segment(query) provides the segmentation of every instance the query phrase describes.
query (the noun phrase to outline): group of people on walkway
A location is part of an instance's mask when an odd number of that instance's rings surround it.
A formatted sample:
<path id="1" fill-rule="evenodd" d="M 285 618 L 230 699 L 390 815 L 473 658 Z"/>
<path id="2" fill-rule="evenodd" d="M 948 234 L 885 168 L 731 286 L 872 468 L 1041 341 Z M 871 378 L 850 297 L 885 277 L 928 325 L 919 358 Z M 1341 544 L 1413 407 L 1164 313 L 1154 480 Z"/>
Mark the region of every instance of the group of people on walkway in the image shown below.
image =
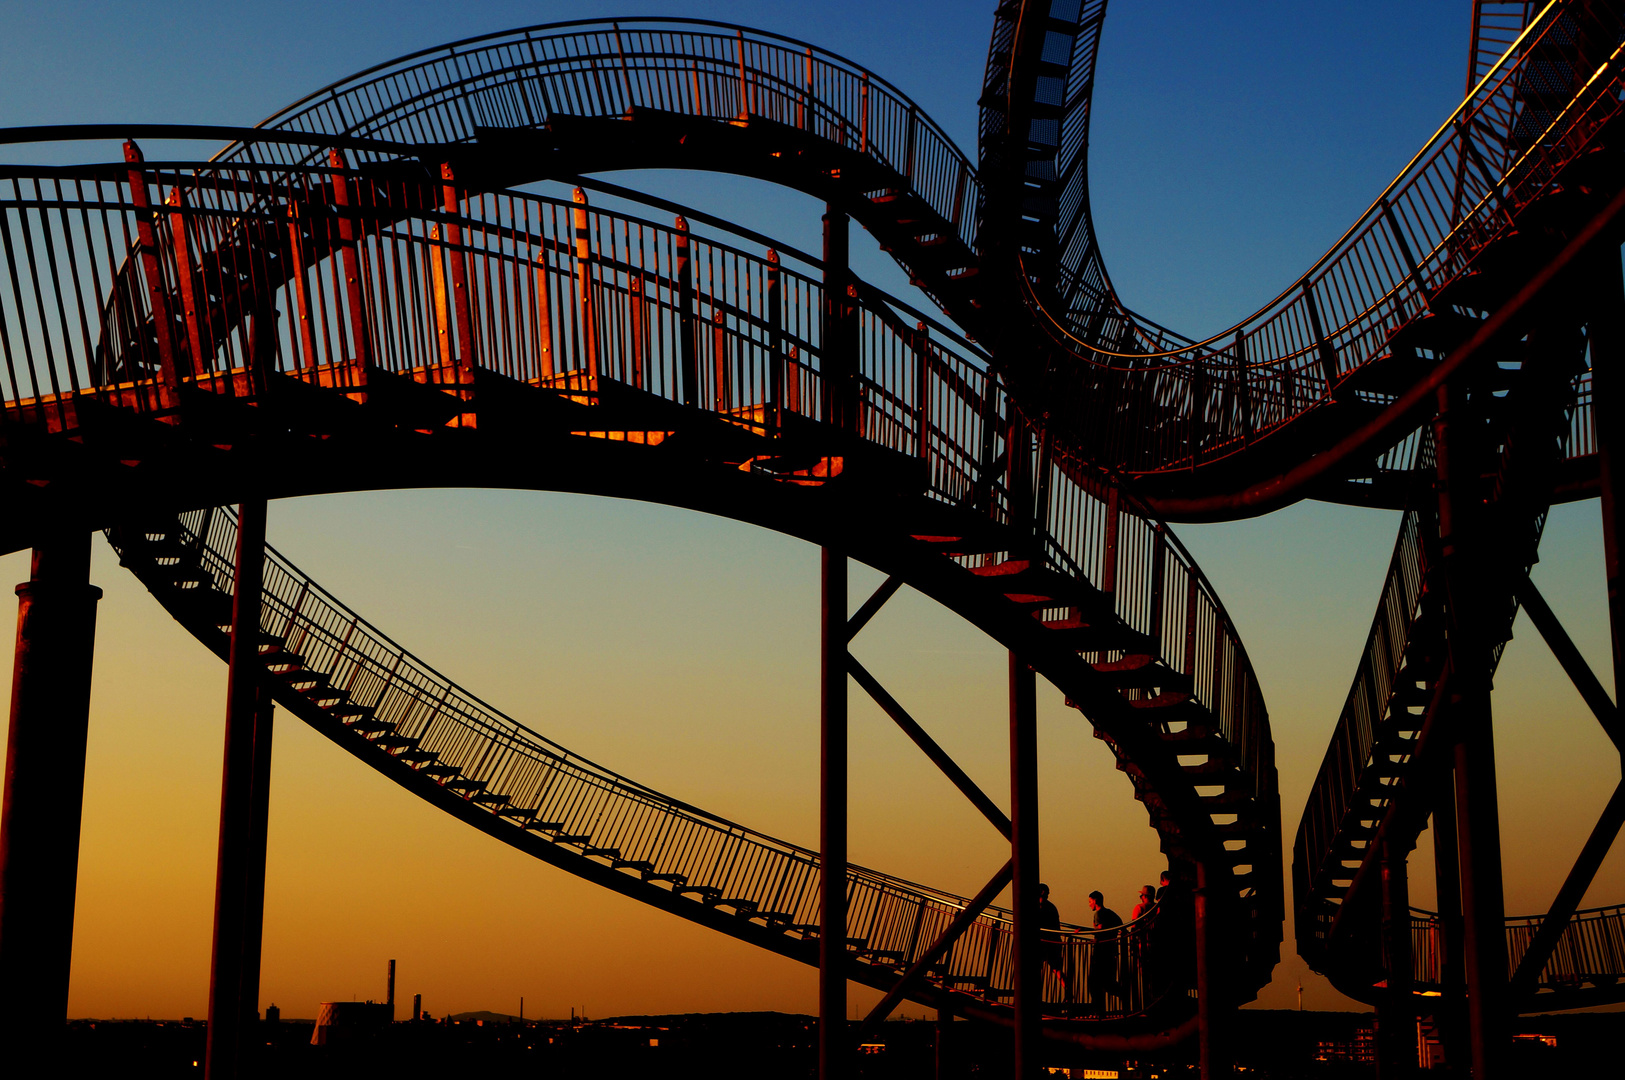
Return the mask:
<path id="1" fill-rule="evenodd" d="M 1175 973 L 1170 968 L 1180 954 L 1179 943 L 1173 940 L 1189 930 L 1188 892 L 1164 870 L 1158 886 L 1142 885 L 1126 931 L 1123 919 L 1105 903 L 1104 895 L 1098 890 L 1089 893 L 1087 900 L 1095 933 L 1088 951 L 1069 951 L 1060 931 L 1061 921 L 1047 884 L 1038 885 L 1038 914 L 1044 966 L 1055 973 L 1062 984 L 1063 1001 L 1086 1014 L 1108 1012 L 1109 998 L 1117 998 L 1117 1008 L 1123 1008 L 1138 972 L 1143 969 L 1155 988 L 1165 986 Z M 1081 1001 L 1075 999 L 1073 981 L 1080 962 L 1084 968 L 1085 995 Z"/>

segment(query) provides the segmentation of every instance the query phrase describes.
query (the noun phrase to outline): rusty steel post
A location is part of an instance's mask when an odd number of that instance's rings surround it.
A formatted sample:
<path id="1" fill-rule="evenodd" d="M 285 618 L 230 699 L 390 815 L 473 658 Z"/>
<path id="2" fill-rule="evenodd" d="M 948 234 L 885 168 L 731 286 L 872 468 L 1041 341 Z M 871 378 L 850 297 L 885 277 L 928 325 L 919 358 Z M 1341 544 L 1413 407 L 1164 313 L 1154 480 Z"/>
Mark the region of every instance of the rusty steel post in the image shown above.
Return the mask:
<path id="1" fill-rule="evenodd" d="M 240 505 L 229 657 L 228 690 L 217 869 L 209 1011 L 205 1060 L 205 1080 L 225 1080 L 239 1076 L 241 1061 L 241 1032 L 247 1008 L 243 999 L 243 961 L 247 924 L 247 893 L 252 873 L 255 724 L 260 667 L 258 654 L 267 506 L 264 499 Z"/>
<path id="2" fill-rule="evenodd" d="M 821 634 L 821 706 L 820 845 L 821 857 L 819 963 L 819 1023 L 818 1046 L 820 1080 L 835 1080 L 848 1074 L 848 1049 L 846 1035 L 846 927 L 848 740 L 847 721 L 847 562 L 843 552 L 827 546 L 822 549 Z"/>
<path id="3" fill-rule="evenodd" d="M 1033 1080 L 1039 1075 L 1039 1052 L 1042 1016 L 1042 976 L 1039 933 L 1038 897 L 1039 869 L 1036 720 L 1036 675 L 1013 651 L 1009 655 L 1012 888 L 1012 965 L 1014 1024 L 1014 1077 L 1018 1080 Z"/>
<path id="4" fill-rule="evenodd" d="M 675 218 L 675 254 L 677 285 L 679 368 L 679 380 L 682 402 L 689 407 L 697 407 L 699 403 L 697 320 L 697 302 L 689 226 L 684 217 L 680 215 Z"/>
<path id="5" fill-rule="evenodd" d="M 1193 905 L 1200 1075 L 1203 1080 L 1211 1080 L 1230 1074 L 1221 1029 L 1227 1006 L 1223 991 L 1224 973 L 1218 955 L 1222 930 L 1213 923 L 1210 901 L 1210 871 L 1206 860 L 1198 860 Z"/>
<path id="6" fill-rule="evenodd" d="M 241 997 L 245 1021 L 252 1025 L 259 1013 L 265 874 L 268 834 L 269 789 L 273 736 L 274 704 L 269 688 L 261 684 L 257 692 L 254 729 L 250 816 L 251 835 L 247 854 L 241 987 Z"/>
<path id="7" fill-rule="evenodd" d="M 1462 1062 L 1466 1055 L 1465 1013 L 1461 1007 L 1465 984 L 1459 862 L 1456 849 L 1457 836 L 1453 769 L 1446 768 L 1437 780 L 1433 815 L 1435 882 L 1439 923 L 1441 960 L 1440 973 L 1444 996 L 1434 1000 L 1442 1042 L 1448 1063 Z"/>
<path id="8" fill-rule="evenodd" d="M 933 1074 L 934 1080 L 948 1080 L 957 1070 L 953 1069 L 951 1040 L 954 1020 L 954 1014 L 947 1006 L 938 1004 L 934 1035 Z"/>
<path id="9" fill-rule="evenodd" d="M 1477 597 L 1483 586 L 1484 563 L 1478 526 L 1477 456 L 1461 390 L 1448 384 L 1440 388 L 1436 434 L 1441 550 L 1445 572 L 1452 687 L 1450 706 L 1455 745 L 1456 846 L 1460 877 L 1469 1056 L 1474 1080 L 1500 1076 L 1505 1062 L 1507 979 L 1502 876 L 1488 656 L 1481 634 Z"/>
<path id="10" fill-rule="evenodd" d="M 101 590 L 89 584 L 90 531 L 65 531 L 40 543 L 33 552 L 30 580 L 17 586 L 19 605 L 0 841 L 0 1044 L 15 1046 L 61 1029 L 66 1019 L 69 986 L 96 611 Z"/>
<path id="11" fill-rule="evenodd" d="M 850 240 L 849 218 L 831 203 L 823 216 L 824 236 L 823 324 L 821 372 L 824 393 L 823 410 L 825 422 L 843 431 L 857 431 L 860 424 L 857 389 L 858 333 L 852 280 L 849 270 Z"/>
<path id="12" fill-rule="evenodd" d="M 1379 1003 L 1377 1025 L 1379 1080 L 1410 1077 L 1417 1058 L 1415 1039 L 1415 1010 L 1411 1007 L 1412 985 L 1412 965 L 1408 884 L 1407 855 L 1391 838 L 1385 841 L 1381 853 L 1382 930 L 1387 979 L 1386 993 Z"/>

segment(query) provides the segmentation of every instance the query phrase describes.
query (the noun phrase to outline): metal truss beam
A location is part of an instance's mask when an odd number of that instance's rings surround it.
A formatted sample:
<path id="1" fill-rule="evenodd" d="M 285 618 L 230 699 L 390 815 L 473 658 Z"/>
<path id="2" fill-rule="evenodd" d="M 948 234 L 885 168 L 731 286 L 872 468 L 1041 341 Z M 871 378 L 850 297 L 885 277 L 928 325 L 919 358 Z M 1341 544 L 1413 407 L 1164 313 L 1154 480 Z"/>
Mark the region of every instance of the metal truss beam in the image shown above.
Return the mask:
<path id="1" fill-rule="evenodd" d="M 949 925 L 866 1016 L 859 1030 L 859 1038 L 863 1039 L 879 1023 L 884 1021 L 909 992 L 918 985 L 923 976 L 964 933 L 1012 880 L 1013 862 L 1007 861 L 1004 865 L 960 912 Z"/>
<path id="2" fill-rule="evenodd" d="M 853 678 L 990 822 L 1008 840 L 1011 836 L 1011 821 L 939 745 L 930 736 L 857 659 L 847 653 L 847 669 Z"/>

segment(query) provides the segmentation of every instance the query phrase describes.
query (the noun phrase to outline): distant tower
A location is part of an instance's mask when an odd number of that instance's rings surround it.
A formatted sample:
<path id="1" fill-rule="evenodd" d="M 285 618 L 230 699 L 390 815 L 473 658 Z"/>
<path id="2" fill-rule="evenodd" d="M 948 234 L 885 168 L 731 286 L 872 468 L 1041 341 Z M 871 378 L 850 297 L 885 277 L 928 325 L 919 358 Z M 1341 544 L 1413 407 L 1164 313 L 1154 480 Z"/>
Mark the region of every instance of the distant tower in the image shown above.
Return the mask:
<path id="1" fill-rule="evenodd" d="M 280 1008 L 272 1002 L 265 1010 L 265 1021 L 270 1024 L 275 1024 L 280 1022 Z"/>
<path id="2" fill-rule="evenodd" d="M 412 1021 L 418 1021 L 423 1018 L 423 1014 L 421 1005 L 422 999 L 421 994 L 415 994 L 413 1002 L 413 1010 Z"/>
<path id="3" fill-rule="evenodd" d="M 396 971 L 396 960 L 391 958 L 388 962 L 387 989 L 386 1003 L 388 1007 L 389 1021 L 393 1022 L 395 1018 L 395 993 Z"/>

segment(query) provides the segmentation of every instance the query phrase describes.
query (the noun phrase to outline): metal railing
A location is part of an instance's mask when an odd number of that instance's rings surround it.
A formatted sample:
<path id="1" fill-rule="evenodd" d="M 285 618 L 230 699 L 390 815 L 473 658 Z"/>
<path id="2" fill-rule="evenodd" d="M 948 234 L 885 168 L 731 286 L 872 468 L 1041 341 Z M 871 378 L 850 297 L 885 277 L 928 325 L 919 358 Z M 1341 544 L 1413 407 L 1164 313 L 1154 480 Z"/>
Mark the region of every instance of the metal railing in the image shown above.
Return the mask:
<path id="1" fill-rule="evenodd" d="M 538 128 L 554 117 L 620 117 L 637 108 L 731 122 L 748 118 L 763 119 L 858 152 L 900 180 L 942 220 L 966 249 L 973 245 L 979 220 L 980 192 L 974 168 L 943 130 L 892 84 L 844 58 L 795 39 L 730 24 L 690 19 L 627 19 L 615 21 L 586 20 L 540 25 L 460 41 L 388 61 L 317 91 L 257 125 L 313 133 L 360 135 L 414 144 L 461 143 L 477 139 L 480 129 Z M 218 156 L 221 163 L 240 163 L 283 153 L 260 144 L 237 144 Z M 272 161 L 312 163 L 308 157 L 272 157 Z"/>
<path id="2" fill-rule="evenodd" d="M 1538 993 L 1579 991 L 1589 986 L 1601 989 L 1614 989 L 1625 976 L 1625 906 L 1615 905 L 1577 911 L 1568 923 L 1535 981 L 1537 996 L 1531 1007 L 1539 1007 Z M 1437 913 L 1412 909 L 1413 979 L 1419 988 L 1441 988 L 1444 981 L 1444 954 L 1441 921 Z M 1517 970 L 1545 916 L 1509 916 L 1505 923 L 1508 971 Z"/>
<path id="3" fill-rule="evenodd" d="M 1372 813 L 1370 805 L 1356 797 L 1381 793 L 1371 791 L 1374 747 L 1398 724 L 1419 725 L 1419 719 L 1400 720 L 1393 715 L 1395 691 L 1402 689 L 1398 681 L 1412 658 L 1406 655 L 1423 609 L 1431 562 L 1427 538 L 1436 528 L 1431 510 L 1410 509 L 1404 513 L 1387 576 L 1357 672 L 1309 796 L 1294 845 L 1295 888 L 1301 909 L 1335 882 L 1353 874 L 1337 858 L 1344 831 Z"/>
<path id="4" fill-rule="evenodd" d="M 1135 472 L 1194 467 L 1241 450 L 1259 436 L 1331 400 L 1351 375 L 1388 352 L 1392 331 L 1431 311 L 1440 288 L 1463 275 L 1478 252 L 1510 231 L 1521 209 L 1550 192 L 1561 169 L 1590 150 L 1598 133 L 1619 114 L 1625 77 L 1620 14 L 1614 7 L 1582 0 L 1552 0 L 1476 84 L 1465 101 L 1366 212 L 1322 258 L 1263 309 L 1234 326 L 1200 341 L 1183 338 L 1123 308 L 1108 290 L 1095 304 L 1055 316 L 1030 292 L 1029 303 L 1073 370 L 1058 385 L 1071 394 L 1066 427 L 1092 457 Z"/>

